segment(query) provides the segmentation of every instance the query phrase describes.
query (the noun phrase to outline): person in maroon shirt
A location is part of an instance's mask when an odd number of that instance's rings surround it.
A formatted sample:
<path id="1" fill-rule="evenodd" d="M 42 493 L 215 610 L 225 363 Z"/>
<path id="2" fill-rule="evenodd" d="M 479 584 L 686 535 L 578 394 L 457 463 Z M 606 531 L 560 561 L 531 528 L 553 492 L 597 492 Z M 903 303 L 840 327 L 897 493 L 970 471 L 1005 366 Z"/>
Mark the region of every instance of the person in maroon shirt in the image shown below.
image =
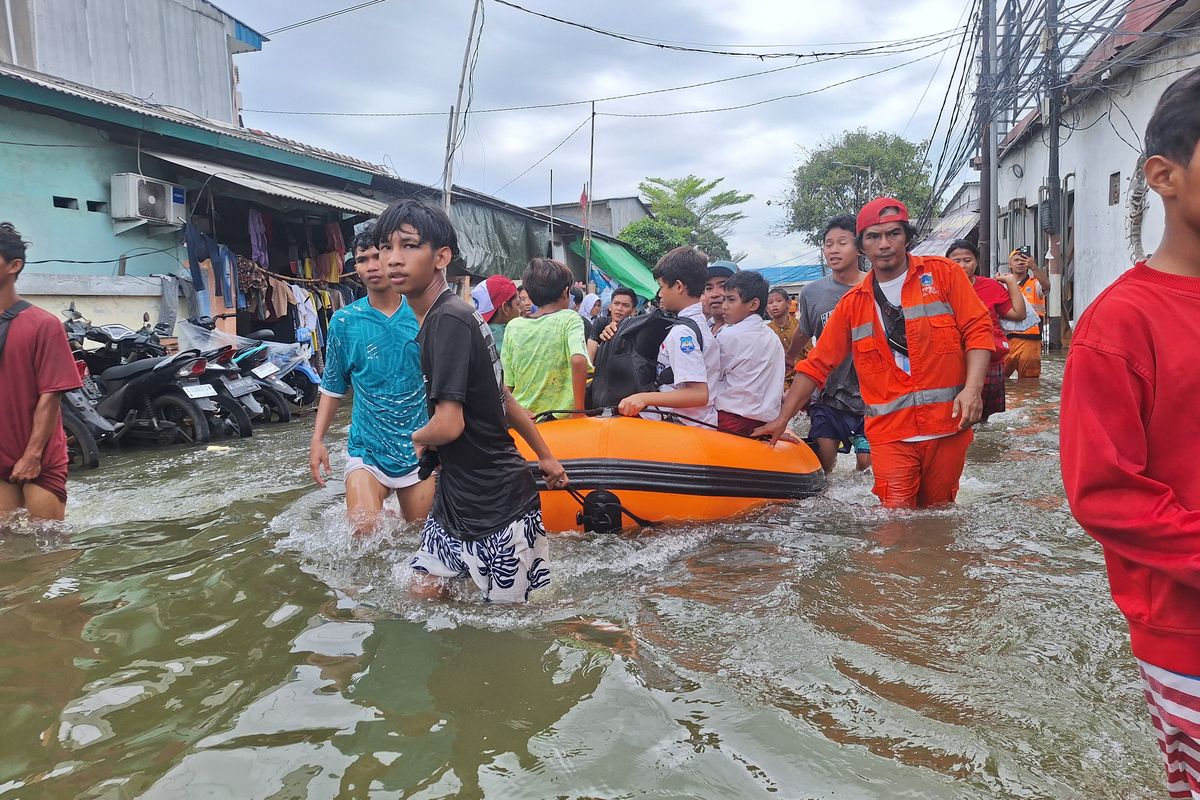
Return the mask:
<path id="1" fill-rule="evenodd" d="M 80 387 L 81 383 L 63 327 L 54 316 L 21 300 L 16 290 L 16 280 L 24 265 L 27 244 L 10 223 L 0 223 L 0 377 L 0 409 L 5 410 L 0 416 L 0 520 L 23 508 L 34 519 L 62 520 L 65 514 L 68 461 L 66 441 L 62 427 L 60 400 L 62 392 Z"/>
<path id="2" fill-rule="evenodd" d="M 1113 599 L 1126 618 L 1155 737 L 1165 763 L 1168 794 L 1172 798 L 1200 798 L 1200 468 L 1200 419 L 1195 410 L 1200 387 L 1200 170 L 1200 68 L 1167 87 L 1149 121 L 1144 139 L 1146 185 L 1160 196 L 1166 222 L 1156 252 L 1126 272 L 1098 296 L 1080 317 L 1067 359 L 1062 390 L 1060 454 L 1064 484 L 1071 511 L 1083 529 L 1102 545 Z M 1098 620 L 1081 617 L 1074 624 L 1087 627 Z"/>
<path id="3" fill-rule="evenodd" d="M 995 279 L 977 275 L 979 253 L 977 246 L 968 240 L 958 239 L 953 242 L 946 252 L 946 257 L 958 263 L 963 267 L 971 281 L 976 293 L 987 309 L 991 318 L 996 349 L 993 354 L 985 380 L 983 395 L 984 406 L 980 422 L 986 422 L 991 414 L 1005 412 L 1005 381 L 1003 371 L 1004 361 L 1008 351 L 1008 338 L 1000 323 L 1001 319 L 1020 321 L 1025 318 L 1026 308 L 1020 285 L 1012 274 L 1000 275 Z"/>

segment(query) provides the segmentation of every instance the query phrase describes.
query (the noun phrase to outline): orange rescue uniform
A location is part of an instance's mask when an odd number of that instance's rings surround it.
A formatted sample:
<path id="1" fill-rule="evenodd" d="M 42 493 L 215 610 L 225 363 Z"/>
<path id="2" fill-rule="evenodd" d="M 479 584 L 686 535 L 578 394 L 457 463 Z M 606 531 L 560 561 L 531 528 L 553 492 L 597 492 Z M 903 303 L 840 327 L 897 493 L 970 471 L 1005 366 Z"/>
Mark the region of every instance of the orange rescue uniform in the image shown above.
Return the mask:
<path id="1" fill-rule="evenodd" d="M 866 411 L 865 432 L 872 449 L 875 493 L 886 507 L 925 507 L 954 501 L 972 432 L 959 430 L 960 420 L 953 416 L 953 400 L 963 391 L 966 379 L 966 350 L 995 351 L 990 317 L 960 265 L 940 256 L 908 256 L 908 270 L 901 290 L 911 374 L 900 369 L 887 340 L 873 294 L 875 272 L 845 294 L 832 313 L 817 344 L 795 368 L 822 387 L 834 368 L 852 354 Z"/>
<path id="2" fill-rule="evenodd" d="M 1006 379 L 1015 372 L 1019 378 L 1040 378 L 1042 337 L 1041 322 L 1047 309 L 1040 282 L 1030 273 L 1021 284 L 1021 290 L 1027 304 L 1035 310 L 1040 321 L 1020 333 L 1008 333 L 1009 352 L 1004 369 L 1004 375 Z"/>

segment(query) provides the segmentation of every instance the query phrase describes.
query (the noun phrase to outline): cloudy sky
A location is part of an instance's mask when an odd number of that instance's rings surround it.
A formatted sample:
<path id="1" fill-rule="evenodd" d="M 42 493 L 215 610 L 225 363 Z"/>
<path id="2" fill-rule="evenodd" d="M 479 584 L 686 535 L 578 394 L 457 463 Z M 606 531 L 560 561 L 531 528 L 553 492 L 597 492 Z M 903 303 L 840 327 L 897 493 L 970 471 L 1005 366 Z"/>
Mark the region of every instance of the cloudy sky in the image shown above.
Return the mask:
<path id="1" fill-rule="evenodd" d="M 731 250 L 748 252 L 747 265 L 766 266 L 810 253 L 798 235 L 777 236 L 789 175 L 804 151 L 849 128 L 885 129 L 918 141 L 930 135 L 956 53 L 944 42 L 896 55 L 836 59 L 705 87 L 597 103 L 594 197 L 631 196 L 644 177 L 725 176 L 724 186 L 755 194 L 731 241 Z M 261 111 L 406 112 L 446 111 L 455 100 L 472 0 L 387 0 L 381 3 L 273 36 L 260 53 L 238 56 L 245 124 L 387 166 L 406 179 L 439 184 L 446 133 L 446 116 L 354 117 L 267 114 Z M 712 48 L 769 51 L 844 50 L 947 31 L 963 23 L 964 3 L 951 0 L 816 2 L 812 0 L 517 0 L 522 6 L 612 31 Z M 484 27 L 474 81 L 474 110 L 584 100 L 696 83 L 793 65 L 796 60 L 747 58 L 672 51 L 625 42 L 556 23 L 486 0 Z M 537 110 L 473 114 L 455 168 L 455 182 L 524 206 L 548 203 L 548 171 L 554 169 L 555 203 L 576 202 L 588 173 L 588 124 L 525 177 L 508 184 L 590 117 L 584 104 Z M 218 0 L 218 5 L 262 33 L 353 4 L 355 0 Z M 805 92 L 886 68 L 890 71 L 824 91 L 740 110 L 666 117 L 618 117 L 725 107 Z"/>

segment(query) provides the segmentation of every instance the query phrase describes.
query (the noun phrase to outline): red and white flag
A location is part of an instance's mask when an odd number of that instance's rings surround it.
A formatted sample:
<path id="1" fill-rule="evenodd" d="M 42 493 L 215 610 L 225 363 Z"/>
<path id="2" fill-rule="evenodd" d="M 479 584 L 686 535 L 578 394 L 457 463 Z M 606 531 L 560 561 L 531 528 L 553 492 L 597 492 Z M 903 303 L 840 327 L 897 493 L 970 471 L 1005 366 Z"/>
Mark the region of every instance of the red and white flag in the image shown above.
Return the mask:
<path id="1" fill-rule="evenodd" d="M 588 224 L 588 205 L 589 201 L 587 184 L 585 184 L 579 200 L 583 215 L 583 222 L 585 226 Z"/>

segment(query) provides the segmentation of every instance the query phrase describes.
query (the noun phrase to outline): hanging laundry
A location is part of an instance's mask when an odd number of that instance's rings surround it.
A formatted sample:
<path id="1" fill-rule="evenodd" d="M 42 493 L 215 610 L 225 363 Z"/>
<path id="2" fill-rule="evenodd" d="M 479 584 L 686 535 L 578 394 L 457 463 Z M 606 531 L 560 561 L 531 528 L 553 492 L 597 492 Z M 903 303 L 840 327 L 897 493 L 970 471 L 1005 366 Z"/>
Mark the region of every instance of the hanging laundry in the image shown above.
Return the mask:
<path id="1" fill-rule="evenodd" d="M 159 323 L 166 326 L 168 335 L 173 335 L 178 313 L 179 285 L 179 279 L 172 275 L 158 275 L 161 282 L 162 294 L 160 304 Z"/>
<path id="2" fill-rule="evenodd" d="M 270 308 L 275 318 L 281 318 L 287 315 L 289 302 L 292 296 L 289 286 L 283 281 L 269 277 L 268 279 Z"/>
<path id="3" fill-rule="evenodd" d="M 235 293 L 234 289 L 236 268 L 236 256 L 226 245 L 218 244 L 212 258 L 213 270 L 216 294 L 224 299 L 226 306 L 234 305 Z"/>
<path id="4" fill-rule="evenodd" d="M 201 262 L 211 259 L 209 244 L 211 239 L 203 234 L 196 226 L 190 223 L 185 223 L 183 227 L 184 244 L 188 252 L 189 267 L 193 286 L 197 292 L 207 289 L 203 274 L 200 268 Z"/>
<path id="5" fill-rule="evenodd" d="M 252 259 L 264 268 L 269 268 L 268 245 L 268 239 L 263 217 L 256 209 L 250 209 L 248 213 L 248 222 L 251 245 L 251 251 Z"/>
<path id="6" fill-rule="evenodd" d="M 347 249 L 343 239 L 340 224 L 334 223 L 326 224 L 326 236 L 328 248 L 338 253 L 339 264 L 344 260 Z"/>

